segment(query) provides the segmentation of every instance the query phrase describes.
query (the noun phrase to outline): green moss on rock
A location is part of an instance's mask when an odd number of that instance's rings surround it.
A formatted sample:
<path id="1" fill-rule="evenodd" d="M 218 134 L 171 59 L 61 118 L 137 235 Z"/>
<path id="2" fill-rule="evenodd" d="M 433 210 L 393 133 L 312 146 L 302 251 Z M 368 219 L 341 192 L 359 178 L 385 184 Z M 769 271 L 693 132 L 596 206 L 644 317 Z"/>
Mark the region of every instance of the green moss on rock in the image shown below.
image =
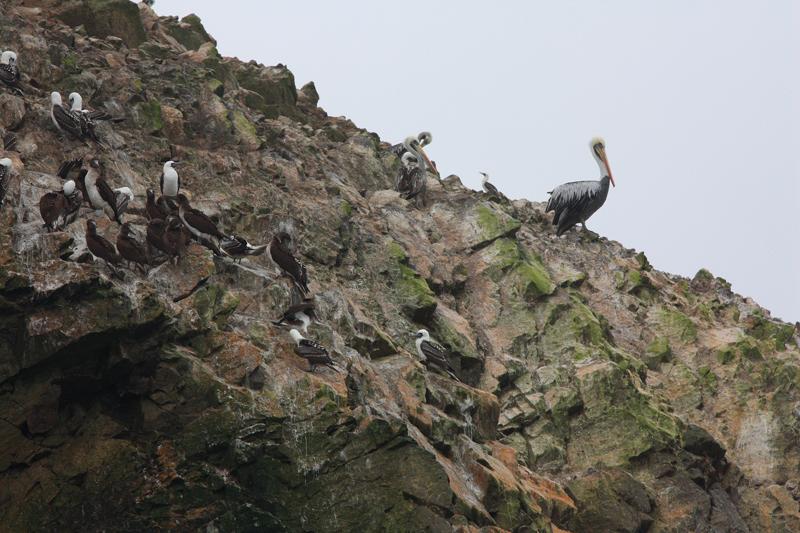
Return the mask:
<path id="1" fill-rule="evenodd" d="M 673 309 L 662 308 L 658 314 L 658 321 L 663 333 L 671 339 L 686 343 L 690 343 L 697 339 L 697 327 L 689 317 L 681 312 Z"/>
<path id="2" fill-rule="evenodd" d="M 480 234 L 481 242 L 477 243 L 479 245 L 493 239 L 515 233 L 521 226 L 521 222 L 493 208 L 486 204 L 480 204 L 475 209 L 475 215 L 477 223 L 480 229 Z"/>
<path id="3" fill-rule="evenodd" d="M 162 131 L 164 125 L 161 106 L 157 100 L 153 99 L 139 104 L 135 107 L 138 125 L 151 135 Z"/>
<path id="4" fill-rule="evenodd" d="M 647 346 L 645 354 L 645 362 L 648 368 L 655 370 L 661 364 L 670 360 L 672 356 L 672 352 L 667 338 L 663 337 L 657 337 Z"/>
<path id="5" fill-rule="evenodd" d="M 396 241 L 389 241 L 386 245 L 387 256 L 390 260 L 389 268 L 391 276 L 391 283 L 401 303 L 401 308 L 408 317 L 415 321 L 424 323 L 429 321 L 437 305 L 437 301 L 435 295 L 426 282 L 415 270 L 408 265 L 408 258 L 403 249 Z"/>

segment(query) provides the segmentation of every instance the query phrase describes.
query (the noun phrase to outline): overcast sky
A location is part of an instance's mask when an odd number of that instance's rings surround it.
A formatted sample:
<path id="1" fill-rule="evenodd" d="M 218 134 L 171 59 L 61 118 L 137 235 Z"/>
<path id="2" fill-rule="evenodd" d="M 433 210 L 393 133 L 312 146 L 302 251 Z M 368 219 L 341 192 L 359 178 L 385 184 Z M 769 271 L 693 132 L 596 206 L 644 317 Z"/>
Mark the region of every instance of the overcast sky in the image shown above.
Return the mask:
<path id="1" fill-rule="evenodd" d="M 645 252 L 656 268 L 690 277 L 702 266 L 732 282 L 735 291 L 753 298 L 784 320 L 800 321 L 800 103 L 800 8 L 797 1 L 675 0 L 668 2 L 615 1 L 497 2 L 454 0 L 402 2 L 299 0 L 289 2 L 185 0 L 157 0 L 155 8 L 162 15 L 198 14 L 223 55 L 270 64 L 287 63 L 299 86 L 313 79 L 320 94 L 320 104 L 330 115 L 344 115 L 392 143 L 423 130 L 432 130 L 435 139 L 427 151 L 444 175 L 458 174 L 466 185 L 480 188 L 478 171 L 489 171 L 492 182 L 511 196 L 544 201 L 550 188 L 565 181 L 600 177 L 587 145 L 593 135 L 603 135 L 616 184 L 603 208 L 588 223 L 590 229 Z"/>

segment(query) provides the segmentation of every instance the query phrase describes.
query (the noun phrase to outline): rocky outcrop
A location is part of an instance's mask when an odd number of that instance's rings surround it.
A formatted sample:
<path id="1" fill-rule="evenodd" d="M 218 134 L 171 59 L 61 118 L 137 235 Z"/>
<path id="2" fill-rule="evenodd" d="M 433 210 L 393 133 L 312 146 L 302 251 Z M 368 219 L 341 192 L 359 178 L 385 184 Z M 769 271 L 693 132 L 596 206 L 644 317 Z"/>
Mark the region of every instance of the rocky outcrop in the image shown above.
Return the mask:
<path id="1" fill-rule="evenodd" d="M 791 531 L 800 529 L 800 447 L 800 354 L 796 328 L 781 322 L 704 269 L 691 280 L 658 272 L 644 256 L 615 242 L 577 233 L 555 238 L 541 204 L 522 200 L 501 203 L 463 187 L 457 178 L 429 179 L 426 202 L 412 206 L 391 189 L 399 163 L 378 136 L 321 110 L 313 83 L 297 91 L 290 70 L 222 58 L 197 17 L 160 18 L 145 4 L 86 2 L 11 2 L 0 18 L 6 47 L 17 50 L 30 92 L 23 97 L 0 94 L 0 126 L 18 137 L 14 178 L 0 222 L 0 531 L 110 530 L 309 531 Z M 65 150 L 49 123 L 46 92 L 81 90 L 87 104 L 126 119 L 98 127 L 106 146 L 97 149 L 115 186 L 130 186 L 137 196 L 126 219 L 144 235 L 143 200 L 168 156 L 181 159 L 182 185 L 196 205 L 228 232 L 265 242 L 281 227 L 294 233 L 298 256 L 307 264 L 319 315 L 309 334 L 330 348 L 342 371 L 308 371 L 285 330 L 270 323 L 290 301 L 290 288 L 265 255 L 234 264 L 193 243 L 184 257 L 142 273 L 109 269 L 86 252 L 83 219 L 96 219 L 99 233 L 114 241 L 119 227 L 87 209 L 65 232 L 45 233 L 37 209 L 41 193 L 61 187 L 54 173 L 62 159 L 88 155 L 89 147 L 68 141 Z M 459 381 L 425 369 L 415 357 L 412 333 L 422 327 L 448 348 Z M 78 22 L 68 19 L 74 9 L 88 10 Z M 110 26 L 91 26 L 99 16 Z"/>

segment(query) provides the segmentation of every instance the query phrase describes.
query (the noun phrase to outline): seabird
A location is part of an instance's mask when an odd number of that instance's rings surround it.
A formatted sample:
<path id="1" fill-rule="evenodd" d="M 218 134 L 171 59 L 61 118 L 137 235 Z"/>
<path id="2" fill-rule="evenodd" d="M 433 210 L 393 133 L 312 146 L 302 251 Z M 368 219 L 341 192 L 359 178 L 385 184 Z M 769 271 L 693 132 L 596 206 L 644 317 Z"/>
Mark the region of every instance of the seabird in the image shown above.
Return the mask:
<path id="1" fill-rule="evenodd" d="M 174 257 L 176 261 L 180 257 L 191 240 L 191 234 L 183 224 L 179 218 L 171 215 L 167 221 L 162 238 L 165 248 L 170 256 Z"/>
<path id="2" fill-rule="evenodd" d="M 445 372 L 456 380 L 460 381 L 456 374 L 447 357 L 448 351 L 442 346 L 437 343 L 432 341 L 427 330 L 421 329 L 415 334 L 417 352 L 423 364 L 428 368 L 434 367 L 436 369 Z"/>
<path id="3" fill-rule="evenodd" d="M 121 258 L 118 254 L 113 244 L 97 233 L 96 223 L 92 220 L 87 220 L 86 227 L 86 243 L 89 250 L 94 256 L 103 260 L 108 264 L 120 265 Z"/>
<path id="4" fill-rule="evenodd" d="M 81 192 L 83 201 L 89 201 L 88 194 L 85 185 L 85 178 L 87 171 L 83 166 L 83 158 L 77 158 L 77 159 L 65 161 L 60 166 L 57 172 L 58 177 L 66 181 L 70 180 L 74 181 L 78 191 Z"/>
<path id="5" fill-rule="evenodd" d="M 247 240 L 240 236 L 234 234 L 220 241 L 220 248 L 228 255 L 232 257 L 236 261 L 248 256 L 253 256 L 262 255 L 266 250 L 269 245 L 264 245 L 254 246 L 248 243 Z"/>
<path id="6" fill-rule="evenodd" d="M 82 96 L 76 92 L 72 92 L 68 97 L 68 101 L 70 105 L 70 110 L 74 112 L 79 113 L 87 119 L 91 121 L 97 120 L 118 122 L 123 119 L 116 119 L 105 111 L 83 109 L 83 103 Z"/>
<path id="7" fill-rule="evenodd" d="M 39 205 L 40 213 L 44 222 L 45 227 L 50 231 L 56 230 L 57 231 L 64 229 L 76 219 L 83 200 L 82 193 L 77 189 L 74 180 L 69 180 L 64 183 L 61 191 L 48 192 L 40 198 Z"/>
<path id="8" fill-rule="evenodd" d="M 0 208 L 2 208 L 8 190 L 10 186 L 10 181 L 12 173 L 12 161 L 8 158 L 2 158 L 0 161 Z"/>
<path id="9" fill-rule="evenodd" d="M 102 210 L 112 220 L 122 224 L 122 218 L 124 213 L 127 209 L 128 204 L 133 195 L 129 188 L 125 187 L 113 191 L 104 178 L 104 167 L 101 161 L 97 159 L 92 159 L 90 163 L 84 178 L 85 186 L 89 201 L 93 208 L 97 210 Z"/>
<path id="10" fill-rule="evenodd" d="M 169 248 L 167 248 L 164 242 L 164 236 L 167 226 L 166 220 L 160 218 L 150 219 L 147 226 L 146 237 L 147 243 L 154 248 L 168 255 L 172 255 Z"/>
<path id="11" fill-rule="evenodd" d="M 166 204 L 166 201 L 161 197 L 156 200 L 154 189 L 147 189 L 146 194 L 147 194 L 146 207 L 146 213 L 149 220 L 156 219 L 166 219 L 172 212 Z"/>
<path id="12" fill-rule="evenodd" d="M 291 303 L 279 319 L 272 322 L 275 325 L 281 326 L 285 324 L 297 328 L 301 328 L 304 334 L 307 334 L 307 328 L 315 317 L 315 304 L 313 298 L 304 298 L 300 290 L 293 286 L 291 292 Z"/>
<path id="13" fill-rule="evenodd" d="M 482 176 L 482 187 L 484 192 L 490 195 L 502 200 L 506 199 L 505 195 L 504 195 L 492 184 L 488 181 L 489 177 L 488 173 L 480 172 Z"/>
<path id="14" fill-rule="evenodd" d="M 562 184 L 549 192 L 550 196 L 545 212 L 555 211 L 552 224 L 557 226 L 557 235 L 561 235 L 576 224 L 581 223 L 586 231 L 586 221 L 605 203 L 609 189 L 609 184 L 616 186 L 609 166 L 605 150 L 605 141 L 597 136 L 590 141 L 590 149 L 600 169 L 601 177 L 600 181 L 578 181 Z"/>
<path id="15" fill-rule="evenodd" d="M 118 251 L 120 256 L 127 261 L 139 265 L 146 272 L 146 265 L 150 265 L 149 257 L 145 246 L 138 241 L 134 237 L 129 223 L 124 223 L 121 227 L 116 242 Z"/>
<path id="16" fill-rule="evenodd" d="M 412 174 L 417 166 L 417 160 L 415 155 L 409 152 L 404 152 L 401 158 L 401 165 L 395 185 L 395 189 L 402 195 L 412 190 L 412 182 L 413 184 Z"/>
<path id="17" fill-rule="evenodd" d="M 160 177 L 160 188 L 162 196 L 173 198 L 178 196 L 181 184 L 180 178 L 178 173 L 173 166 L 178 162 L 171 160 L 164 163 L 161 176 Z"/>
<path id="18" fill-rule="evenodd" d="M 312 340 L 304 338 L 297 329 L 291 329 L 290 334 L 293 340 L 296 342 L 295 353 L 309 362 L 310 366 L 309 372 L 314 372 L 318 365 L 324 365 L 338 372 L 335 363 L 328 353 L 328 350 L 318 343 Z"/>
<path id="19" fill-rule="evenodd" d="M 80 114 L 64 108 L 62 102 L 62 98 L 59 92 L 55 91 L 51 93 L 51 111 L 50 113 L 51 119 L 59 132 L 67 132 L 76 139 L 83 140 L 86 136 Z"/>
<path id="20" fill-rule="evenodd" d="M 432 143 L 432 133 L 425 131 L 419 133 L 416 137 L 412 136 L 406 138 L 401 144 L 395 145 L 390 149 L 394 154 L 401 158 L 404 153 L 410 151 L 419 158 L 424 158 L 427 168 L 432 170 L 438 176 L 438 171 L 435 166 L 428 157 L 423 148 Z M 409 141 L 413 142 L 414 150 L 409 150 Z"/>
<path id="21" fill-rule="evenodd" d="M 17 63 L 17 56 L 15 52 L 8 50 L 1 53 L 0 56 L 0 81 L 18 94 L 22 94 L 22 90 L 19 86 L 21 79 L 20 72 Z"/>
<path id="22" fill-rule="evenodd" d="M 424 198 L 424 194 L 427 189 L 427 166 L 430 162 L 421 150 L 420 143 L 413 137 L 407 137 L 404 141 L 404 145 L 407 150 L 406 154 L 411 154 L 413 158 L 412 168 L 409 174 L 409 189 L 401 195 L 408 200 L 420 196 Z M 410 164 L 412 160 L 409 159 Z"/>
<path id="23" fill-rule="evenodd" d="M 177 194 L 179 209 L 179 216 L 182 222 L 197 239 L 208 247 L 217 255 L 225 255 L 213 241 L 213 237 L 220 241 L 226 236 L 219 230 L 214 222 L 206 215 L 200 211 L 191 207 L 187 197 L 182 193 Z"/>
<path id="24" fill-rule="evenodd" d="M 306 267 L 294 257 L 290 249 L 291 237 L 286 231 L 281 231 L 272 238 L 269 247 L 270 255 L 272 259 L 282 271 L 285 274 L 292 278 L 296 287 L 304 294 L 308 294 L 309 290 L 308 285 L 308 276 Z"/>

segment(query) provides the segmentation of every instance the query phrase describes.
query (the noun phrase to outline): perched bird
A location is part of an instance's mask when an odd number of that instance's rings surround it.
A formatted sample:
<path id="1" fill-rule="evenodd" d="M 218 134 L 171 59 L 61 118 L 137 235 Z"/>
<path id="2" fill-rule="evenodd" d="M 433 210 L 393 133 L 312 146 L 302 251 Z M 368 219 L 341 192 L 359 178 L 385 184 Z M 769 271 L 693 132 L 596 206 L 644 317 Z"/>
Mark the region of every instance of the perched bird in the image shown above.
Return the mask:
<path id="1" fill-rule="evenodd" d="M 61 191 L 48 192 L 40 198 L 39 205 L 40 214 L 48 231 L 58 231 L 64 229 L 76 219 L 81 205 L 83 201 L 82 194 L 76 187 L 74 181 L 69 180 L 64 183 Z"/>
<path id="2" fill-rule="evenodd" d="M 291 329 L 290 334 L 293 340 L 296 342 L 295 353 L 309 362 L 310 366 L 309 372 L 314 372 L 318 365 L 324 365 L 338 372 L 335 363 L 328 353 L 328 350 L 318 343 L 312 340 L 304 338 L 297 329 Z"/>
<path id="3" fill-rule="evenodd" d="M 8 158 L 2 158 L 0 161 L 0 208 L 2 208 L 8 190 L 10 186 L 10 181 L 12 173 L 12 161 Z"/>
<path id="4" fill-rule="evenodd" d="M 413 179 L 412 173 L 413 174 L 417 167 L 417 159 L 411 152 L 405 152 L 401 158 L 401 165 L 395 184 L 395 189 L 403 195 L 412 189 Z"/>
<path id="5" fill-rule="evenodd" d="M 413 155 L 413 164 L 408 176 L 409 184 L 409 189 L 401 195 L 408 200 L 418 197 L 424 198 L 424 194 L 427 189 L 427 170 L 429 162 L 421 149 L 420 144 L 414 137 L 407 137 L 404 142 L 407 152 L 405 153 Z"/>
<path id="6" fill-rule="evenodd" d="M 417 352 L 423 364 L 429 369 L 432 367 L 446 373 L 455 379 L 460 381 L 456 374 L 447 357 L 448 351 L 442 346 L 432 341 L 427 330 L 421 329 L 415 334 Z"/>
<path id="7" fill-rule="evenodd" d="M 129 188 L 125 187 L 113 191 L 104 178 L 104 167 L 102 162 L 95 158 L 90 161 L 89 166 L 85 175 L 84 181 L 89 201 L 93 208 L 97 210 L 102 210 L 112 220 L 120 224 L 123 223 L 122 217 L 126 210 L 129 202 L 133 195 Z"/>
<path id="8" fill-rule="evenodd" d="M 178 162 L 170 160 L 164 163 L 161 176 L 160 177 L 160 189 L 163 196 L 172 198 L 177 197 L 180 190 L 181 181 L 179 176 L 174 167 Z"/>
<path id="9" fill-rule="evenodd" d="M 233 234 L 229 237 L 227 237 L 220 242 L 220 247 L 226 254 L 239 261 L 246 256 L 255 256 L 262 255 L 266 250 L 269 245 L 264 245 L 254 246 L 248 243 L 247 240 L 240 236 Z"/>
<path id="10" fill-rule="evenodd" d="M 89 202 L 88 193 L 85 186 L 85 177 L 88 169 L 83 168 L 83 158 L 77 158 L 77 159 L 65 161 L 60 166 L 57 172 L 58 177 L 66 181 L 73 180 L 77 188 L 82 194 L 83 200 Z"/>
<path id="11" fill-rule="evenodd" d="M 147 194 L 146 205 L 146 213 L 149 220 L 158 219 L 165 219 L 172 213 L 162 196 L 156 199 L 154 189 L 147 189 L 146 194 Z"/>
<path id="12" fill-rule="evenodd" d="M 177 196 L 179 211 L 179 217 L 188 230 L 202 243 L 208 247 L 217 255 L 225 255 L 214 242 L 215 237 L 219 242 L 226 236 L 219 230 L 214 222 L 206 215 L 200 211 L 191 207 L 187 197 L 180 192 Z"/>
<path id="13" fill-rule="evenodd" d="M 186 247 L 191 242 L 191 234 L 178 217 L 170 216 L 167 221 L 163 236 L 163 242 L 168 254 L 174 258 L 176 262 L 184 252 Z"/>
<path id="14" fill-rule="evenodd" d="M 86 243 L 89 250 L 94 256 L 105 261 L 108 264 L 119 265 L 122 259 L 118 254 L 113 244 L 97 233 L 96 223 L 92 220 L 87 220 L 86 227 Z"/>
<path id="15" fill-rule="evenodd" d="M 294 257 L 290 249 L 291 237 L 286 231 L 281 231 L 273 237 L 269 246 L 270 256 L 280 269 L 293 280 L 296 287 L 305 295 L 309 293 L 308 282 L 308 276 L 306 267 Z"/>
<path id="16" fill-rule="evenodd" d="M 140 266 L 146 272 L 145 266 L 150 264 L 149 256 L 146 247 L 135 238 L 132 231 L 129 223 L 124 223 L 121 227 L 116 242 L 119 255 L 125 260 Z"/>
<path id="17" fill-rule="evenodd" d="M 15 52 L 8 50 L 1 53 L 0 56 L 0 81 L 18 94 L 22 94 L 22 90 L 19 86 L 21 79 L 20 72 L 17 63 L 17 56 Z"/>
<path id="18" fill-rule="evenodd" d="M 297 328 L 301 328 L 304 334 L 307 334 L 307 328 L 315 317 L 315 304 L 313 298 L 304 298 L 299 289 L 292 287 L 291 294 L 291 304 L 283 313 L 279 319 L 272 322 L 275 325 L 288 325 Z"/>
<path id="19" fill-rule="evenodd" d="M 545 212 L 554 211 L 553 225 L 557 226 L 556 234 L 560 235 L 580 222 L 586 231 L 586 221 L 605 203 L 609 189 L 609 183 L 615 187 L 614 180 L 610 170 L 605 150 L 605 142 L 600 137 L 595 137 L 590 142 L 590 149 L 600 169 L 601 177 L 600 181 L 579 181 L 562 184 L 549 192 L 550 196 Z"/>
<path id="20" fill-rule="evenodd" d="M 50 113 L 51 119 L 60 133 L 68 133 L 76 139 L 83 140 L 86 136 L 83 123 L 80 114 L 67 109 L 62 105 L 62 98 L 59 92 L 55 91 L 51 93 L 51 109 Z"/>
<path id="21" fill-rule="evenodd" d="M 159 251 L 171 256 L 171 249 L 167 247 L 164 241 L 164 235 L 167 227 L 167 223 L 164 219 L 158 218 L 153 218 L 148 223 L 146 233 L 146 240 L 149 245 Z"/>
<path id="22" fill-rule="evenodd" d="M 484 192 L 499 199 L 506 199 L 505 195 L 504 195 L 492 184 L 488 181 L 489 175 L 484 172 L 479 172 L 482 176 L 482 187 Z"/>
<path id="23" fill-rule="evenodd" d="M 412 151 L 415 156 L 424 158 L 427 168 L 431 169 L 434 173 L 438 175 L 435 165 L 429 159 L 423 148 L 432 143 L 432 133 L 425 131 L 419 133 L 416 137 L 411 136 L 406 138 L 402 143 L 392 146 L 391 151 L 400 158 L 405 152 Z M 413 142 L 414 150 L 409 150 L 409 141 Z"/>
<path id="24" fill-rule="evenodd" d="M 72 92 L 68 97 L 68 101 L 70 105 L 70 110 L 74 112 L 79 113 L 87 120 L 92 121 L 111 121 L 118 122 L 122 119 L 117 119 L 105 111 L 84 109 L 82 97 L 78 92 Z"/>

